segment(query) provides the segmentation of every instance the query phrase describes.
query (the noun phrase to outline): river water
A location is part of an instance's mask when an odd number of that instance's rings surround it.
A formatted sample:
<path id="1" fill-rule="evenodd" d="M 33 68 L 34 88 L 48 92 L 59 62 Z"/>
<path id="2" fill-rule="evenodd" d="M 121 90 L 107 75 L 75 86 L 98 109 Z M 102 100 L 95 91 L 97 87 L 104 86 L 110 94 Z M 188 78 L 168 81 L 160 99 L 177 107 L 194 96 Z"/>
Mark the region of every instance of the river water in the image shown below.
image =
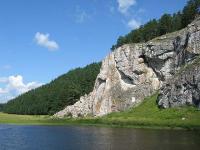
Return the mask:
<path id="1" fill-rule="evenodd" d="M 139 129 L 115 128 L 87 127 L 60 126 L 24 126 L 4 125 L 0 125 L 0 150 L 200 150 L 200 133 L 196 131 L 167 130 L 161 130 Z"/>

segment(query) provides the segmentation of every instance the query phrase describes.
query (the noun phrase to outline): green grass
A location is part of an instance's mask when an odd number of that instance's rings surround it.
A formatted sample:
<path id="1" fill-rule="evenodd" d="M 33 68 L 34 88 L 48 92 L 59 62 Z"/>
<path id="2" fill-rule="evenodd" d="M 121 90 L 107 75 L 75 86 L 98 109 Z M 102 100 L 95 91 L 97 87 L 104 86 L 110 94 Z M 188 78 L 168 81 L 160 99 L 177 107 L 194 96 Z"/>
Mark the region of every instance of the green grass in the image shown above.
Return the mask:
<path id="1" fill-rule="evenodd" d="M 196 129 L 200 129 L 200 112 L 197 108 L 191 107 L 174 108 L 166 109 L 159 109 L 156 104 L 157 94 L 152 96 L 145 99 L 143 103 L 139 106 L 135 108 L 130 109 L 124 112 L 112 113 L 106 116 L 97 118 L 72 119 L 56 119 L 49 116 L 41 116 L 19 115 L 14 115 L 10 114 L 0 113 L 0 123 L 9 124 L 13 124 L 36 125 L 87 125 L 100 126 L 123 127 L 146 128 L 173 128 Z"/>
<path id="2" fill-rule="evenodd" d="M 118 124 L 130 126 L 133 125 L 137 126 L 156 127 L 181 128 L 196 129 L 200 129 L 200 112 L 197 108 L 191 107 L 174 108 L 166 109 L 159 109 L 156 104 L 157 94 L 154 95 L 145 99 L 143 103 L 139 106 L 135 108 L 133 108 L 127 111 L 118 113 L 113 113 L 106 116 L 102 118 L 106 121 L 111 122 Z"/>
<path id="3" fill-rule="evenodd" d="M 0 113 L 0 123 L 3 124 L 42 124 L 48 121 L 50 117 L 48 116 L 41 116 L 25 115 L 18 115 L 12 114 Z"/>

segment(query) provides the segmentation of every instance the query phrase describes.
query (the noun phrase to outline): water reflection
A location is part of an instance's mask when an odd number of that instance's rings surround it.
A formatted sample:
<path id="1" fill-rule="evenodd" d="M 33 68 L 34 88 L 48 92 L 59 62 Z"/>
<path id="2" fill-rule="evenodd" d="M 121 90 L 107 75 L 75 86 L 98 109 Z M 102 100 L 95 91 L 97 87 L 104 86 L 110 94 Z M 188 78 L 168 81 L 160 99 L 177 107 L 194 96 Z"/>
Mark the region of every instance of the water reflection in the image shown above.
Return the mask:
<path id="1" fill-rule="evenodd" d="M 190 131 L 183 131 L 161 130 L 130 129 L 108 128 L 85 127 L 55 126 L 20 126 L 0 125 L 0 150 L 64 150 L 80 150 L 78 149 L 85 150 L 127 150 L 131 149 L 136 150 L 153 150 L 157 149 L 168 150 L 186 150 L 190 149 L 195 150 L 199 149 L 200 134 L 198 132 Z"/>

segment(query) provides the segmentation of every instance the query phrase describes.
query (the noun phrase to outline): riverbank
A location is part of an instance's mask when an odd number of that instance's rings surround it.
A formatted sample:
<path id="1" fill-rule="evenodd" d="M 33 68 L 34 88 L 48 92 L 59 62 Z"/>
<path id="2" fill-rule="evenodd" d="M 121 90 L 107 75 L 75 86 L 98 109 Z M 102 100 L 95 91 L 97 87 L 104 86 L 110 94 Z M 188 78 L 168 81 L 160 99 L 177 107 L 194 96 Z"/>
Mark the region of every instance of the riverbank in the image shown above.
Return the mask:
<path id="1" fill-rule="evenodd" d="M 113 113 L 103 117 L 99 118 L 95 118 L 73 119 L 68 118 L 62 119 L 57 119 L 50 116 L 44 115 L 39 116 L 25 115 L 19 115 L 0 113 L 0 124 L 6 124 L 29 125 L 85 125 L 115 127 L 121 127 L 144 128 L 151 128 L 164 129 L 162 128 L 171 129 L 196 129 L 200 130 L 200 112 L 197 108 L 191 107 L 177 108 L 163 109 L 159 109 L 156 104 L 157 93 L 154 95 L 145 99 L 143 103 L 139 106 L 131 109 L 124 112 Z"/>

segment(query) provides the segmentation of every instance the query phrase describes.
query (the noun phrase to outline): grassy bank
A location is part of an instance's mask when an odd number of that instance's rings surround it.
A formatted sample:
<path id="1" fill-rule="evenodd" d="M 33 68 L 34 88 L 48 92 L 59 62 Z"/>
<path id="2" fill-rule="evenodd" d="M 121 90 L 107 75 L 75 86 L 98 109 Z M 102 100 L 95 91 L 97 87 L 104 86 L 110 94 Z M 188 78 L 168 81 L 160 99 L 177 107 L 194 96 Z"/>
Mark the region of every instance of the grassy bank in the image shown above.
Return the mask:
<path id="1" fill-rule="evenodd" d="M 151 97 L 145 99 L 143 103 L 139 106 L 131 109 L 124 112 L 114 113 L 108 115 L 100 118 L 96 118 L 74 119 L 53 119 L 49 116 L 41 116 L 19 115 L 15 115 L 0 113 L 0 123 L 7 124 L 13 124 L 36 125 L 86 125 L 105 126 L 122 127 L 157 128 L 173 128 L 196 129 L 200 129 L 200 112 L 197 108 L 191 107 L 178 108 L 174 108 L 162 110 L 157 107 L 156 103 L 157 93 Z"/>
<path id="2" fill-rule="evenodd" d="M 160 127 L 177 128 L 200 129 L 200 112 L 197 108 L 191 107 L 174 108 L 166 109 L 159 109 L 156 104 L 157 94 L 156 94 L 151 97 L 145 99 L 143 103 L 138 107 L 129 110 L 124 112 L 109 114 L 101 119 L 106 121 L 104 122 L 109 122 L 113 124 L 128 125 L 132 126 L 132 125 L 152 127 Z"/>

